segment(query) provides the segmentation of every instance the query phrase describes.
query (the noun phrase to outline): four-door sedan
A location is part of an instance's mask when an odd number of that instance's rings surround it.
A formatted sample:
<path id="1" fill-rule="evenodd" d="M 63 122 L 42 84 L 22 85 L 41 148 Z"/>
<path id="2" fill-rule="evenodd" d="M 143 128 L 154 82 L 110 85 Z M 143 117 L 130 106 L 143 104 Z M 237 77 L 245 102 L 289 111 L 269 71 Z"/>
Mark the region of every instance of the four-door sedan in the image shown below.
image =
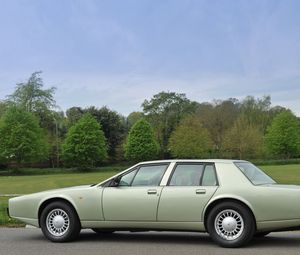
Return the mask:
<path id="1" fill-rule="evenodd" d="M 280 185 L 251 163 L 246 161 L 234 160 L 166 160 L 160 161 L 142 162 L 96 185 L 81 186 L 47 191 L 13 198 L 9 200 L 9 212 L 10 216 L 24 222 L 41 228 L 46 238 L 55 242 L 63 242 L 75 239 L 82 228 L 92 228 L 95 232 L 104 234 L 123 230 L 136 231 L 163 230 L 208 232 L 215 242 L 224 247 L 236 247 L 244 245 L 250 241 L 253 236 L 263 236 L 273 231 L 300 229 L 300 186 L 292 185 Z"/>

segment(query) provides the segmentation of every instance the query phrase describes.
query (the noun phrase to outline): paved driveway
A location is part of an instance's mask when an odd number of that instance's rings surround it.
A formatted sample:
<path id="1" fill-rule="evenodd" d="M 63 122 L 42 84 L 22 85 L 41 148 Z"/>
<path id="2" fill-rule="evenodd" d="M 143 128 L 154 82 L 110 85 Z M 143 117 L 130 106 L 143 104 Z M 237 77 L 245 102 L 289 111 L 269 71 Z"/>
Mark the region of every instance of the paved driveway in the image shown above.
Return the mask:
<path id="1" fill-rule="evenodd" d="M 275 233 L 260 239 L 254 239 L 250 245 L 244 248 L 234 249 L 226 249 L 219 247 L 213 243 L 207 234 L 189 233 L 157 232 L 142 232 L 138 233 L 118 232 L 109 236 L 100 236 L 89 230 L 82 231 L 80 237 L 76 242 L 59 244 L 50 242 L 44 239 L 43 235 L 39 229 L 32 229 L 18 228 L 14 229 L 4 228 L 0 228 L 0 255 L 78 255 L 80 254 L 91 255 L 95 254 L 100 255 L 104 254 L 141 255 L 151 254 L 158 255 L 179 255 L 192 254 L 219 255 L 233 254 L 240 255 L 244 254 L 263 255 L 273 255 L 277 254 L 283 255 L 300 254 L 300 232 L 293 232 Z"/>

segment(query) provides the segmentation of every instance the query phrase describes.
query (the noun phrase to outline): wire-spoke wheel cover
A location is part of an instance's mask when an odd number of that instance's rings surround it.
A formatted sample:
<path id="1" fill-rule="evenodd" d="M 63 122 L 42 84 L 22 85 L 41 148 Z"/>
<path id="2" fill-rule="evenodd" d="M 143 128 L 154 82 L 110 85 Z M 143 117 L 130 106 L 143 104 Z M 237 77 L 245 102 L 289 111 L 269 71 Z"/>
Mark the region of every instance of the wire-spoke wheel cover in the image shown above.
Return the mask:
<path id="1" fill-rule="evenodd" d="M 219 236 L 228 241 L 236 240 L 236 239 L 240 237 L 243 232 L 244 228 L 244 222 L 242 216 L 236 211 L 231 209 L 227 209 L 222 211 L 216 216 L 214 224 L 216 232 Z"/>
<path id="2" fill-rule="evenodd" d="M 70 220 L 68 215 L 64 210 L 60 209 L 56 208 L 58 209 L 54 209 L 48 213 L 46 220 L 46 226 L 48 231 L 53 235 L 57 237 L 61 237 L 62 236 L 68 231 L 70 224 Z"/>

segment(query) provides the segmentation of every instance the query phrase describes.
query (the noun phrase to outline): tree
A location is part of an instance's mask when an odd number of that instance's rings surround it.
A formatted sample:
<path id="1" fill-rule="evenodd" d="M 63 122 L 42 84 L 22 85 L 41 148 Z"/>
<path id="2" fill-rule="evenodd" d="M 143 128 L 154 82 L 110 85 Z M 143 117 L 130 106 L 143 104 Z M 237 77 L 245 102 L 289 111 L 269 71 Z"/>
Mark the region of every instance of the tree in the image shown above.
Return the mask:
<path id="1" fill-rule="evenodd" d="M 107 156 L 107 151 L 106 140 L 100 124 L 89 114 L 84 114 L 77 123 L 74 124 L 69 130 L 66 136 L 65 140 L 63 144 L 63 158 L 66 165 L 70 166 L 81 167 L 85 168 L 94 167 L 96 163 L 103 161 Z"/>
<path id="2" fill-rule="evenodd" d="M 63 112 L 58 112 L 52 111 L 52 121 L 48 126 L 48 140 L 51 147 L 49 158 L 49 159 L 51 163 L 52 167 L 59 167 L 60 162 L 60 158 L 62 142 L 67 132 L 67 122 Z"/>
<path id="3" fill-rule="evenodd" d="M 84 110 L 80 107 L 72 107 L 66 110 L 67 122 L 69 127 L 73 126 L 82 116 L 84 114 Z"/>
<path id="4" fill-rule="evenodd" d="M 180 94 L 173 92 L 160 92 L 152 97 L 150 101 L 146 100 L 144 102 L 142 105 L 144 113 L 146 117 L 155 128 L 156 134 L 161 147 L 163 154 L 168 152 L 167 148 L 168 142 L 170 135 L 179 123 L 182 118 L 186 115 L 194 112 L 196 107 L 196 103 L 191 101 L 187 99 L 185 94 Z"/>
<path id="5" fill-rule="evenodd" d="M 83 112 L 91 114 L 98 122 L 101 126 L 107 140 L 108 150 L 108 155 L 112 158 L 114 158 L 116 153 L 116 148 L 123 140 L 126 128 L 126 123 L 125 118 L 119 114 L 115 111 L 111 110 L 107 107 L 103 107 L 99 109 L 95 107 L 90 107 L 83 110 L 85 111 Z"/>
<path id="6" fill-rule="evenodd" d="M 34 113 L 38 117 L 41 127 L 50 131 L 52 126 L 54 125 L 53 114 L 53 110 L 56 106 L 56 103 L 54 99 L 54 95 L 56 88 L 52 87 L 48 89 L 43 89 L 44 85 L 43 81 L 41 77 L 41 71 L 37 72 L 34 72 L 26 82 L 20 83 L 16 85 L 15 91 L 11 95 L 7 96 L 7 100 L 8 104 L 17 106 L 23 109 L 28 112 Z"/>
<path id="7" fill-rule="evenodd" d="M 169 142 L 169 148 L 173 157 L 184 158 L 202 158 L 208 156 L 209 152 L 212 148 L 212 141 L 209 133 L 207 129 L 203 127 L 203 125 L 200 120 L 200 119 L 194 116 L 189 116 L 182 120 L 177 128 L 172 132 Z"/>
<path id="8" fill-rule="evenodd" d="M 222 101 L 220 100 L 216 100 L 212 103 L 202 103 L 197 106 L 196 114 L 201 120 L 205 128 L 208 130 L 213 141 L 214 153 L 218 157 L 222 151 L 223 142 L 225 134 L 232 126 L 236 120 L 239 114 L 239 104 L 238 100 L 234 98 L 230 98 L 230 99 Z"/>
<path id="9" fill-rule="evenodd" d="M 13 94 L 8 96 L 8 101 L 10 101 L 29 112 L 43 113 L 54 107 L 55 107 L 54 93 L 56 88 L 52 87 L 48 89 L 43 89 L 44 84 L 42 79 L 40 76 L 41 72 L 34 72 L 28 80 L 27 82 L 17 84 L 16 88 Z"/>
<path id="10" fill-rule="evenodd" d="M 47 158 L 48 148 L 45 136 L 42 129 L 40 127 L 37 118 L 31 113 L 25 111 L 25 110 L 15 107 L 10 107 L 4 115 L 1 120 L 0 125 L 0 158 L 5 162 L 17 162 L 19 166 L 22 163 L 30 163 L 38 161 Z"/>
<path id="11" fill-rule="evenodd" d="M 4 101 L 0 101 L 0 119 L 2 117 L 8 108 L 8 103 Z"/>
<path id="12" fill-rule="evenodd" d="M 121 144 L 124 139 L 126 128 L 126 123 L 125 118 L 116 112 L 106 107 L 98 108 L 93 106 L 83 109 L 79 107 L 73 107 L 68 109 L 66 113 L 69 125 L 76 123 L 80 119 L 82 115 L 87 113 L 92 115 L 97 121 L 101 126 L 107 140 L 108 155 L 111 159 L 115 159 L 117 157 L 116 152 L 117 149 Z"/>
<path id="13" fill-rule="evenodd" d="M 127 128 L 131 128 L 137 121 L 143 118 L 144 118 L 144 114 L 141 112 L 131 112 L 127 117 L 126 121 L 127 125 Z"/>
<path id="14" fill-rule="evenodd" d="M 271 124 L 272 118 L 273 117 L 270 113 L 271 107 L 271 97 L 269 96 L 263 96 L 262 98 L 258 98 L 256 99 L 252 96 L 247 96 L 241 103 L 241 113 L 247 120 L 250 124 L 259 127 L 260 130 L 265 134 L 267 127 Z"/>
<path id="15" fill-rule="evenodd" d="M 231 152 L 233 157 L 238 157 L 239 159 L 250 158 L 260 155 L 262 153 L 263 141 L 263 135 L 259 128 L 260 127 L 255 126 L 248 121 L 244 116 L 240 116 L 236 121 L 231 129 L 229 129 L 225 135 L 224 142 L 224 150 Z"/>
<path id="16" fill-rule="evenodd" d="M 286 158 L 298 157 L 300 154 L 300 122 L 297 118 L 292 112 L 288 111 L 283 111 L 275 117 L 270 127 L 268 128 L 266 138 L 266 143 L 268 151 L 274 155 Z"/>
<path id="17" fill-rule="evenodd" d="M 151 160 L 157 157 L 159 151 L 159 147 L 157 142 L 155 139 L 153 130 L 150 124 L 145 119 L 141 119 L 134 124 L 130 130 L 124 147 L 125 151 L 125 155 L 126 159 L 133 161 L 138 161 Z"/>

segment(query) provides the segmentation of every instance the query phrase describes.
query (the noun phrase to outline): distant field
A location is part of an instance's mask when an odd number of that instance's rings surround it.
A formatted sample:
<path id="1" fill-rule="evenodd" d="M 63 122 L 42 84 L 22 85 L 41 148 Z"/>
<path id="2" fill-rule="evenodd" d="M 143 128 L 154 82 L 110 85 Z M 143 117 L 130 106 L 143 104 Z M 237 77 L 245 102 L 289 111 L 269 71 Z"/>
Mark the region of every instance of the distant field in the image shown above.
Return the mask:
<path id="1" fill-rule="evenodd" d="M 70 173 L 60 174 L 42 175 L 20 176 L 0 176 L 0 194 L 24 194 L 36 192 L 51 189 L 72 186 L 86 184 L 98 183 L 115 174 L 123 169 L 118 168 L 114 170 L 107 170 L 102 172 L 82 173 Z M 268 174 L 279 183 L 296 184 L 300 184 L 300 164 L 293 165 L 275 165 L 261 166 L 260 168 L 264 170 Z M 7 198 L 0 198 L 0 225 L 18 225 L 18 222 L 14 221 L 8 221 L 8 217 L 6 217 Z"/>
<path id="2" fill-rule="evenodd" d="M 80 185 L 85 184 L 89 184 L 98 183 L 107 178 L 119 172 L 119 170 L 114 171 L 97 172 L 89 173 L 82 173 L 60 174 L 43 175 L 21 176 L 4 176 L 0 177 L 0 193 L 9 194 L 14 193 L 19 194 L 23 194 L 36 192 L 44 190 L 64 187 Z"/>
<path id="3" fill-rule="evenodd" d="M 292 184 L 300 184 L 300 164 L 292 164 L 290 165 L 272 165 L 260 166 L 260 168 L 266 172 L 269 175 L 276 181 L 279 183 Z"/>

